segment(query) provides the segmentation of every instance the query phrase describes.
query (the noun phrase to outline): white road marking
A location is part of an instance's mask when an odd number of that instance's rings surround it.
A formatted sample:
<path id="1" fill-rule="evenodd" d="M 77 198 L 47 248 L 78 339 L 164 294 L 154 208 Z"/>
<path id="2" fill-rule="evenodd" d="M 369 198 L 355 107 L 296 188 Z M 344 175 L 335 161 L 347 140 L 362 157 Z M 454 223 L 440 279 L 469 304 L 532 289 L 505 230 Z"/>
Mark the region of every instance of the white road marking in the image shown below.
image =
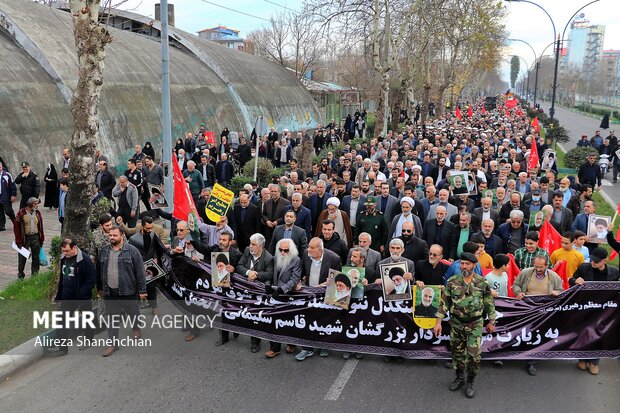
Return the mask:
<path id="1" fill-rule="evenodd" d="M 359 360 L 351 357 L 344 365 L 338 376 L 335 380 L 325 396 L 325 400 L 337 400 L 346 385 L 359 361 Z"/>

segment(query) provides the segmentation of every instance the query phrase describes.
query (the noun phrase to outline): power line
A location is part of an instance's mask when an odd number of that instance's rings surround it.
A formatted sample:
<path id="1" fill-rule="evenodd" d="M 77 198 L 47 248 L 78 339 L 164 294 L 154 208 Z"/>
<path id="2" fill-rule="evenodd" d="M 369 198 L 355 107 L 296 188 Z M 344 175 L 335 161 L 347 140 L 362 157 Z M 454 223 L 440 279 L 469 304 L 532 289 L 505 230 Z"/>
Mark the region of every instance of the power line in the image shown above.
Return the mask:
<path id="1" fill-rule="evenodd" d="M 263 0 L 266 2 L 280 7 L 293 12 L 297 14 L 299 13 L 299 12 L 286 6 L 280 4 L 269 0 Z"/>
<path id="2" fill-rule="evenodd" d="M 201 0 L 202 2 L 218 7 L 231 11 L 251 17 L 265 21 L 270 22 L 271 22 L 271 20 L 258 16 L 254 15 L 241 11 L 224 6 L 205 0 Z"/>

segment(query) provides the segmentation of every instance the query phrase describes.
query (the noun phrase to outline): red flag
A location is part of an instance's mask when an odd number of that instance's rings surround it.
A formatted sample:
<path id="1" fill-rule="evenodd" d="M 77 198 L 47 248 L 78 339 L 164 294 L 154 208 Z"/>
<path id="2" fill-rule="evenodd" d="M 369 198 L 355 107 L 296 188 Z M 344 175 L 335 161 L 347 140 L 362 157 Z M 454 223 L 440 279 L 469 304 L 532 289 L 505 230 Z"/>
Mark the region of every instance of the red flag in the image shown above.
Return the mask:
<path id="1" fill-rule="evenodd" d="M 173 164 L 174 194 L 174 203 L 172 216 L 180 220 L 187 221 L 191 209 L 196 209 L 190 192 L 188 183 L 184 179 L 182 172 L 176 160 L 176 156 L 173 151 L 172 164 Z"/>
<path id="2" fill-rule="evenodd" d="M 216 143 L 215 137 L 213 131 L 206 131 L 204 134 L 206 143 L 209 144 L 215 145 Z"/>
<path id="3" fill-rule="evenodd" d="M 615 259 L 618 255 L 617 251 L 614 249 L 612 249 L 612 251 L 609 257 L 610 262 L 611 261 L 615 260 Z M 620 228 L 619 226 L 616 236 L 616 240 L 620 242 Z M 620 204 L 619 207 L 620 209 Z"/>
<path id="4" fill-rule="evenodd" d="M 468 111 L 467 113 L 468 117 L 473 117 L 473 110 L 471 106 L 469 108 L 468 106 Z"/>
<path id="5" fill-rule="evenodd" d="M 507 107 L 506 112 L 506 116 L 509 117 L 510 115 L 510 111 Z"/>
<path id="6" fill-rule="evenodd" d="M 531 126 L 535 128 L 536 131 L 540 133 L 540 125 L 538 120 L 536 116 L 532 121 L 531 124 Z"/>
<path id="7" fill-rule="evenodd" d="M 484 106 L 481 107 L 481 112 L 482 114 L 486 114 L 486 108 L 485 110 Z"/>
<path id="8" fill-rule="evenodd" d="M 506 108 L 515 108 L 517 106 L 518 100 L 516 99 L 508 99 L 505 104 Z"/>
<path id="9" fill-rule="evenodd" d="M 562 280 L 563 289 L 565 290 L 569 288 L 568 276 L 567 275 L 566 260 L 561 260 L 556 263 L 556 265 L 551 269 L 559 275 Z"/>
<path id="10" fill-rule="evenodd" d="M 523 114 L 520 108 L 516 110 L 516 115 L 520 117 L 524 115 Z"/>
<path id="11" fill-rule="evenodd" d="M 539 158 L 537 144 L 535 141 L 533 141 L 531 147 L 528 164 L 528 170 L 531 170 L 538 167 L 539 162 Z"/>
<path id="12" fill-rule="evenodd" d="M 549 222 L 550 221 L 545 220 L 539 232 L 539 237 L 538 246 L 546 251 L 550 254 L 561 247 L 561 236 L 558 232 Z"/>
<path id="13" fill-rule="evenodd" d="M 520 270 L 516 264 L 514 260 L 513 254 L 506 254 L 509 258 L 509 262 L 507 271 L 508 279 L 508 297 L 515 297 L 512 287 L 515 280 L 520 272 Z"/>
<path id="14" fill-rule="evenodd" d="M 459 107 L 456 107 L 455 114 L 456 118 L 459 118 L 457 119 L 462 120 L 462 115 L 460 110 Z"/>

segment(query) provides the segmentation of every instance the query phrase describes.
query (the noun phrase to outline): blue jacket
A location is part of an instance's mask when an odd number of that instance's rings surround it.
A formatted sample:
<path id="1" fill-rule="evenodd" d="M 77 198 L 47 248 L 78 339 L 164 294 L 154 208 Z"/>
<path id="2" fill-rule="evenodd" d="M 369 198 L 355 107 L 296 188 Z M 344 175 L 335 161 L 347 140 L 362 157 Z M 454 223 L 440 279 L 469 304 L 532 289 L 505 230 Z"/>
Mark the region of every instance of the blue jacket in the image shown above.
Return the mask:
<path id="1" fill-rule="evenodd" d="M 508 244 L 511 239 L 511 226 L 510 221 L 502 224 L 498 227 L 497 234 L 502 240 L 503 246 L 503 251 L 507 254 L 508 248 Z M 523 247 L 525 242 L 525 235 L 528 229 L 528 225 L 524 223 L 522 225 L 521 243 L 521 247 Z"/>
<path id="2" fill-rule="evenodd" d="M 584 213 L 579 213 L 575 218 L 571 226 L 571 231 L 574 232 L 577 230 L 581 231 L 586 234 L 588 233 L 587 228 L 588 230 L 588 217 L 589 216 Z"/>
<path id="3" fill-rule="evenodd" d="M 13 180 L 12 176 L 7 172 L 3 170 L 0 174 L 0 182 L 1 188 L 0 199 L 0 203 L 4 204 L 11 203 L 11 197 L 17 195 L 17 189 L 16 185 Z"/>
<path id="4" fill-rule="evenodd" d="M 73 273 L 64 273 L 63 268 L 66 258 L 62 256 L 58 265 L 59 279 L 58 287 L 55 298 L 56 301 L 63 300 L 90 300 L 92 297 L 92 290 L 95 285 L 96 279 L 96 271 L 95 266 L 89 256 L 78 249 Z"/>

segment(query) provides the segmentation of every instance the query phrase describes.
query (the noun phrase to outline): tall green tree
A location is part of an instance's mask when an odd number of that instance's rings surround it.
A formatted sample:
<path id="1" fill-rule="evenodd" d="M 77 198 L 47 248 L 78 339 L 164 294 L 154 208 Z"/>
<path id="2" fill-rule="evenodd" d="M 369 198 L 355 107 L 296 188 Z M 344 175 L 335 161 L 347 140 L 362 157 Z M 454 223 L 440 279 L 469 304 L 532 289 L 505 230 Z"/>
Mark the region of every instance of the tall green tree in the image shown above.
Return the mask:
<path id="1" fill-rule="evenodd" d="M 518 56 L 514 55 L 511 60 L 511 69 L 510 80 L 511 88 L 514 89 L 520 68 L 520 60 Z"/>

